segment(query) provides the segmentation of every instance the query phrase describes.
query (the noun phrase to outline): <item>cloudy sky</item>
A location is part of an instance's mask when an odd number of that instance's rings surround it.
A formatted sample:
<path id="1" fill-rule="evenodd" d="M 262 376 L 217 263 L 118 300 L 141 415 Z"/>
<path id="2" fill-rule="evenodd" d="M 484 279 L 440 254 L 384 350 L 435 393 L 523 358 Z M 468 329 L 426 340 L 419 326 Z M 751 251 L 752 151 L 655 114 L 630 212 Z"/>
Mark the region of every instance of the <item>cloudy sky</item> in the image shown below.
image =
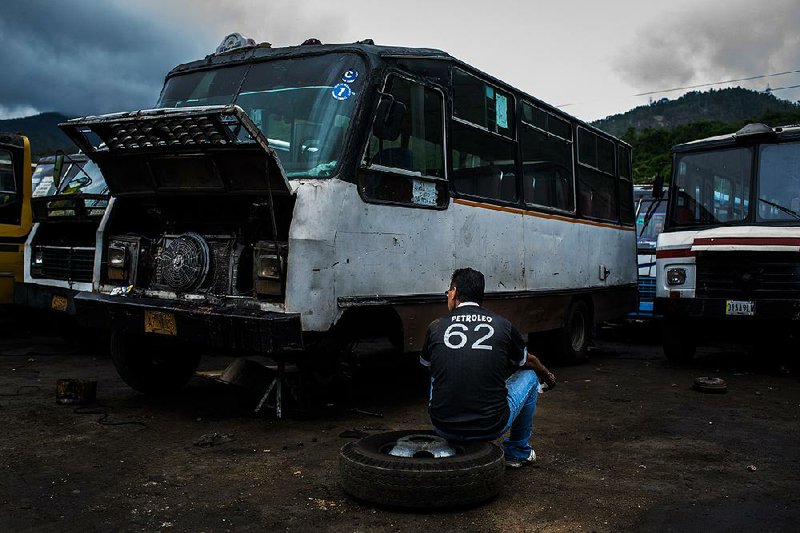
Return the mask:
<path id="1" fill-rule="evenodd" d="M 82 115 L 144 108 L 154 105 L 165 74 L 175 65 L 204 57 L 229 33 L 238 32 L 279 47 L 297 44 L 312 36 L 327 42 L 351 42 L 371 37 L 376 43 L 439 48 L 583 119 L 593 120 L 624 111 L 653 99 L 680 97 L 687 87 L 714 83 L 708 87 L 741 86 L 758 90 L 773 88 L 776 96 L 797 102 L 800 95 L 800 79 L 800 8 L 796 0 L 672 0 L 668 2 L 560 0 L 404 0 L 391 2 L 380 0 L 4 0 L 0 21 L 0 67 L 0 119 L 25 116 L 45 111 Z M 715 82 L 755 78 L 721 85 Z"/>

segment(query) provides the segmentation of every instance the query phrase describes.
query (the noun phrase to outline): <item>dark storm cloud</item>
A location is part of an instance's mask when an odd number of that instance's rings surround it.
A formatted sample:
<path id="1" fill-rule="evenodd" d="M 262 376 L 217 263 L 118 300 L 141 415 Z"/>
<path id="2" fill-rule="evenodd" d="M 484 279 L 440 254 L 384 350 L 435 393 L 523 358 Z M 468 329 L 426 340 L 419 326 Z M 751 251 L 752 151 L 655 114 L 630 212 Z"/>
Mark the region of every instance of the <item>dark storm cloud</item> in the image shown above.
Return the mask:
<path id="1" fill-rule="evenodd" d="M 769 2 L 737 1 L 717 3 L 713 6 L 698 3 L 695 8 L 661 18 L 639 32 L 615 61 L 616 68 L 628 82 L 644 91 L 669 88 L 676 86 L 715 81 L 800 69 L 800 34 L 796 31 L 800 23 L 800 11 L 795 0 L 773 0 Z M 788 85 L 800 83 L 800 75 L 771 78 L 749 85 L 753 88 L 764 87 L 768 81 L 773 86 L 784 84 Z"/>
<path id="2" fill-rule="evenodd" d="M 209 52 L 219 37 L 196 28 L 182 28 L 160 18 L 152 12 L 148 14 L 136 9 L 136 2 L 75 0 L 69 2 L 37 0 L 12 0 L 4 2 L 0 22 L 0 33 L 3 37 L 0 47 L 0 64 L 4 73 L 0 77 L 0 112 L 13 113 L 15 109 L 34 109 L 40 111 L 57 111 L 69 114 L 91 114 L 151 107 L 157 99 L 164 76 L 176 64 L 199 58 Z"/>

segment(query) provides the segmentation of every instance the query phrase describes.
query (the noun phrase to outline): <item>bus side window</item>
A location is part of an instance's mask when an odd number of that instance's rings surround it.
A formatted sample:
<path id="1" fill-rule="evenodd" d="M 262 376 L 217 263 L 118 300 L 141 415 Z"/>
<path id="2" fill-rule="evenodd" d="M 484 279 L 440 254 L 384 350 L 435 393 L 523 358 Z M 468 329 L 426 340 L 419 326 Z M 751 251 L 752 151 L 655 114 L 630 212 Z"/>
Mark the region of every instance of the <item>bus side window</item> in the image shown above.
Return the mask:
<path id="1" fill-rule="evenodd" d="M 453 186 L 457 193 L 511 202 L 517 201 L 514 142 L 496 137 L 464 124 L 452 122 Z"/>
<path id="2" fill-rule="evenodd" d="M 457 193 L 508 202 L 516 202 L 518 197 L 516 166 L 516 148 L 513 140 L 514 128 L 514 101 L 511 95 L 462 70 L 455 68 L 452 72 L 453 96 L 453 119 L 451 123 L 451 140 L 453 172 L 453 187 Z"/>
<path id="3" fill-rule="evenodd" d="M 577 183 L 578 201 L 581 214 L 593 218 L 614 221 L 618 220 L 618 204 L 617 187 L 614 169 L 614 145 L 611 141 L 583 128 L 578 128 L 578 159 L 579 165 L 577 177 Z"/>
<path id="4" fill-rule="evenodd" d="M 555 208 L 566 211 L 574 211 L 574 195 L 573 190 L 574 178 L 572 158 L 571 131 L 569 124 L 545 111 L 523 102 L 523 124 L 520 130 L 523 159 L 522 167 L 523 179 L 523 197 L 526 204 Z"/>
<path id="5" fill-rule="evenodd" d="M 617 146 L 617 170 L 619 181 L 618 185 L 620 213 L 620 221 L 624 224 L 633 224 L 635 217 L 633 198 L 633 185 L 631 167 L 631 153 L 630 149 L 624 146 Z"/>
<path id="6" fill-rule="evenodd" d="M 398 203 L 418 206 L 439 207 L 446 205 L 447 199 L 446 177 L 444 167 L 443 97 L 441 92 L 395 75 L 389 75 L 386 90 L 397 102 L 401 102 L 406 107 L 397 139 L 382 139 L 372 134 L 359 173 L 359 186 L 364 199 L 368 201 Z"/>

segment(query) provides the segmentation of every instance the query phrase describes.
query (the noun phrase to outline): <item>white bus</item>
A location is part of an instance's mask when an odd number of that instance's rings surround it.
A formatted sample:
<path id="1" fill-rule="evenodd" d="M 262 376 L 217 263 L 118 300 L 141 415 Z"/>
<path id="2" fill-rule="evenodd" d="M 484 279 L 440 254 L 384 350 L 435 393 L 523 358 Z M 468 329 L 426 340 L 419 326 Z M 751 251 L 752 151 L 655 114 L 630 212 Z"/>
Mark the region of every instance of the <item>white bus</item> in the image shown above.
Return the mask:
<path id="1" fill-rule="evenodd" d="M 657 238 L 663 228 L 666 212 L 666 197 L 654 198 L 652 186 L 634 186 L 634 198 L 636 217 L 638 276 L 638 293 L 639 303 L 638 310 L 630 313 L 629 318 L 636 320 L 646 320 L 657 318 L 654 312 L 654 305 L 656 293 L 656 260 L 655 255 Z"/>
<path id="2" fill-rule="evenodd" d="M 378 46 L 368 41 L 341 45 L 308 44 L 274 49 L 267 43 L 234 48 L 176 68 L 168 74 L 156 109 L 77 119 L 61 126 L 102 170 L 114 198 L 101 224 L 94 293 L 81 295 L 80 308 L 110 322 L 114 360 L 125 381 L 141 391 L 181 386 L 198 362 L 196 345 L 272 354 L 298 348 L 332 359 L 356 338 L 383 336 L 408 353 L 420 349 L 428 323 L 445 311 L 445 293 L 454 268 L 472 266 L 486 274 L 486 305 L 509 317 L 524 332 L 550 331 L 569 359 L 583 358 L 593 322 L 621 317 L 636 306 L 636 258 L 630 146 L 438 50 Z"/>
<path id="3" fill-rule="evenodd" d="M 657 242 L 657 311 L 665 316 L 664 352 L 673 361 L 693 358 L 698 341 L 707 335 L 736 339 L 739 334 L 763 341 L 796 335 L 800 321 L 800 151 L 800 127 L 771 128 L 762 124 L 751 124 L 732 134 L 681 144 L 673 148 L 673 169 L 665 227 Z"/>

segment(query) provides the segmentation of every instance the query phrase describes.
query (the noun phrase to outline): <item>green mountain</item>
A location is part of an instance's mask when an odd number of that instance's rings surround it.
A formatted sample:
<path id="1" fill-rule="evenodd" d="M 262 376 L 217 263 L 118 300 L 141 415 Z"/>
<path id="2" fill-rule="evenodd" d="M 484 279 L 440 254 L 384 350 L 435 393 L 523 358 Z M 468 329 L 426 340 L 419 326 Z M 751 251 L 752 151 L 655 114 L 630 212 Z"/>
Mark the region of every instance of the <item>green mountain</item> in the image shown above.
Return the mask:
<path id="1" fill-rule="evenodd" d="M 30 140 L 32 153 L 32 160 L 35 164 L 40 157 L 54 154 L 59 149 L 67 153 L 74 153 L 78 149 L 67 136 L 58 128 L 58 124 L 72 118 L 62 114 L 50 112 L 23 118 L 0 120 L 0 132 L 20 133 L 27 136 Z"/>
<path id="2" fill-rule="evenodd" d="M 620 137 L 633 146 L 633 173 L 635 183 L 649 183 L 658 172 L 669 173 L 670 149 L 674 145 L 711 136 L 732 133 L 749 123 L 760 122 L 773 127 L 800 123 L 800 105 L 777 98 L 771 94 L 736 88 L 730 88 L 700 92 L 690 92 L 675 100 L 662 99 L 649 105 L 637 107 L 627 112 L 593 122 L 594 126 Z"/>
<path id="3" fill-rule="evenodd" d="M 758 92 L 740 88 L 727 88 L 703 92 L 692 91 L 675 100 L 663 99 L 630 110 L 624 113 L 610 116 L 593 122 L 595 127 L 620 137 L 631 128 L 638 131 L 649 129 L 671 129 L 682 125 L 699 122 L 737 122 L 749 120 L 770 113 L 782 113 L 800 111 L 800 106 L 786 100 L 782 100 L 769 93 Z"/>

